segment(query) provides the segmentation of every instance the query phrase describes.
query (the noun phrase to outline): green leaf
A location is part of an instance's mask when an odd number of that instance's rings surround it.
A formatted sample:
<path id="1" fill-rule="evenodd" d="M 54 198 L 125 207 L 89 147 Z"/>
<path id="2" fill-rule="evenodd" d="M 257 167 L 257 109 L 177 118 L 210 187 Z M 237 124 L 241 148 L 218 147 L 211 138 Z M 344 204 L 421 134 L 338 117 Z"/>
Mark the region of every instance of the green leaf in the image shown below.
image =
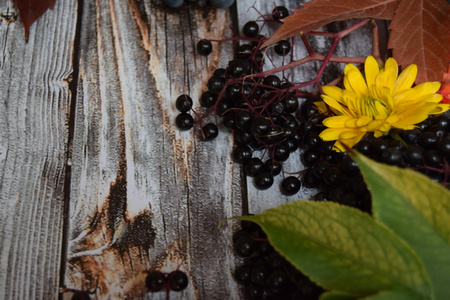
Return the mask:
<path id="1" fill-rule="evenodd" d="M 320 296 L 319 300 L 356 300 L 357 298 L 346 293 L 344 293 L 336 291 L 327 291 L 323 293 Z"/>
<path id="2" fill-rule="evenodd" d="M 358 164 L 372 194 L 373 208 L 374 217 L 384 223 L 409 244 L 421 258 L 431 280 L 434 299 L 449 299 L 450 289 L 450 192 L 441 185 L 432 181 L 427 177 L 417 172 L 377 163 L 359 154 L 353 157 Z"/>
<path id="3" fill-rule="evenodd" d="M 420 300 L 421 298 L 411 294 L 404 291 L 383 291 L 381 292 L 361 299 L 364 300 Z"/>
<path id="4" fill-rule="evenodd" d="M 370 295 L 382 290 L 406 290 L 425 299 L 429 299 L 430 291 L 427 275 L 420 260 L 411 248 L 384 225 L 377 222 L 367 214 L 361 212 L 353 208 L 329 202 L 298 201 L 282 205 L 276 208 L 264 211 L 260 215 L 237 217 L 235 219 L 254 221 L 261 226 L 274 248 L 296 267 L 317 283 L 327 289 L 339 291 L 360 297 Z"/>

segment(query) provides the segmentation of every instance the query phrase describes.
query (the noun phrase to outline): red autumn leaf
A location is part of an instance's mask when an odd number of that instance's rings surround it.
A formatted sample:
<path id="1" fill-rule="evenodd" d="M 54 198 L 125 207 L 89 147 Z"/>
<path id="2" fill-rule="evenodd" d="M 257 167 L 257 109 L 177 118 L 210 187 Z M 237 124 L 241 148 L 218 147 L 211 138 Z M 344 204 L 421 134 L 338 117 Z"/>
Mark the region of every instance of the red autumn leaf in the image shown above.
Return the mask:
<path id="1" fill-rule="evenodd" d="M 293 10 L 294 14 L 291 15 L 282 20 L 284 24 L 264 43 L 263 47 L 273 44 L 280 40 L 288 38 L 297 35 L 301 32 L 310 32 L 330 23 L 337 21 L 347 20 L 353 18 L 363 18 L 392 19 L 394 12 L 400 1 L 401 0 L 342 0 L 338 1 L 334 0 L 313 0 L 313 1 L 302 4 L 303 8 Z"/>
<path id="2" fill-rule="evenodd" d="M 438 81 L 450 58 L 450 36 L 449 32 L 450 24 L 450 6 L 446 0 L 343 0 L 339 1 L 331 0 L 315 0 L 302 4 L 303 8 L 293 10 L 294 14 L 282 20 L 283 24 L 263 46 L 267 46 L 280 40 L 297 35 L 301 32 L 308 32 L 319 28 L 334 21 L 340 21 L 355 18 L 371 18 L 392 20 L 390 27 L 392 31 L 388 46 L 393 49 L 393 56 L 403 68 L 412 63 L 418 65 L 419 71 L 416 83 L 427 81 Z"/>
<path id="3" fill-rule="evenodd" d="M 14 0 L 14 2 L 17 7 L 19 11 L 20 16 L 25 29 L 25 37 L 28 38 L 30 28 L 35 21 L 40 17 L 49 9 L 53 9 L 55 4 L 56 0 Z"/>
<path id="4" fill-rule="evenodd" d="M 437 92 L 440 93 L 443 97 L 444 98 L 440 101 L 443 103 L 450 104 L 450 62 L 448 65 L 448 72 L 444 73 L 442 79 L 441 83 L 441 87 L 439 91 Z"/>
<path id="5" fill-rule="evenodd" d="M 389 40 L 388 47 L 393 49 L 393 56 L 402 67 L 415 63 L 418 67 L 419 71 L 416 83 L 428 81 L 439 81 L 444 70 L 446 70 L 450 48 L 450 38 L 449 34 L 450 26 L 450 5 L 444 0 L 401 0 L 399 5 L 396 10 L 390 26 L 391 32 Z"/>

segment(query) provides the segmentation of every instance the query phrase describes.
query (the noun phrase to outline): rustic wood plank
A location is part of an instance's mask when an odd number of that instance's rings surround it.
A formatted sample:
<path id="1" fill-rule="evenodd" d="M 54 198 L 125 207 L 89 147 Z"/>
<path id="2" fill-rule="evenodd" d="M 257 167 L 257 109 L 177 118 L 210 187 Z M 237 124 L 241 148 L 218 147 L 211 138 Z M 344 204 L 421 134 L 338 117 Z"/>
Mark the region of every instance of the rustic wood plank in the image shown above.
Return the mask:
<path id="1" fill-rule="evenodd" d="M 1 105 L 0 116 L 0 293 L 0 299 L 55 299 L 58 293 L 62 238 L 64 197 L 64 189 L 70 103 L 69 83 L 72 71 L 72 60 L 75 31 L 77 5 L 76 1 L 58 1 L 53 11 L 49 11 L 32 26 L 29 41 L 25 43 L 24 30 L 15 7 L 11 0 L 0 0 L 0 101 Z"/>
<path id="2" fill-rule="evenodd" d="M 99 299 L 148 297 L 144 284 L 146 272 L 154 268 L 167 273 L 178 268 L 187 273 L 191 282 L 186 290 L 170 296 L 181 299 L 238 298 L 239 292 L 231 274 L 234 264 L 230 243 L 232 224 L 217 229 L 218 221 L 242 213 L 239 168 L 231 162 L 230 153 L 232 141 L 229 135 L 222 134 L 212 142 L 199 142 L 198 131 L 181 132 L 174 127 L 174 120 L 177 114 L 174 103 L 177 96 L 183 93 L 189 93 L 196 103 L 211 73 L 218 65 L 225 66 L 230 57 L 230 50 L 217 49 L 207 58 L 198 56 L 195 52 L 196 37 L 221 38 L 228 34 L 227 26 L 231 22 L 228 10 L 218 10 L 191 4 L 179 10 L 170 10 L 155 1 L 84 1 L 83 12 L 78 90 L 72 162 L 72 186 L 70 196 L 70 218 L 68 258 L 64 285 L 68 288 L 82 290 L 94 290 Z M 152 299 L 165 299 L 164 293 L 151 294 Z"/>
<path id="3" fill-rule="evenodd" d="M 267 209 L 275 207 L 281 204 L 300 199 L 310 199 L 316 192 L 315 190 L 303 187 L 296 195 L 290 196 L 285 196 L 281 194 L 280 187 L 282 179 L 290 175 L 290 173 L 295 173 L 305 169 L 300 160 L 301 151 L 300 149 L 290 155 L 289 159 L 284 164 L 284 173 L 275 177 L 273 186 L 269 190 L 260 191 L 255 188 L 250 177 L 247 178 L 248 186 L 248 197 L 249 213 L 255 214 Z M 341 56 L 347 55 L 352 56 L 359 56 L 363 57 L 371 54 L 371 47 L 372 43 L 371 36 L 371 25 L 362 28 L 340 41 L 339 45 L 336 49 L 335 54 Z M 241 29 L 247 21 L 254 20 L 262 20 L 259 13 L 266 15 L 271 13 L 275 6 L 274 2 L 268 1 L 257 1 L 250 3 L 247 1 L 237 1 L 239 26 Z M 286 72 L 284 76 L 289 76 L 291 82 L 306 82 L 312 80 L 322 64 L 318 62 L 311 62 Z M 332 39 L 323 37 L 309 37 L 311 44 L 318 53 L 326 54 L 326 50 L 331 46 Z M 327 72 L 332 75 L 324 76 L 323 83 L 327 83 L 342 74 L 345 64 L 330 64 L 332 70 Z M 293 60 L 297 60 L 307 56 L 307 52 L 300 38 L 296 37 L 294 42 L 295 48 Z M 356 24 L 355 20 L 352 21 L 335 23 L 328 26 L 325 30 L 331 32 L 337 32 L 349 26 L 349 24 Z M 274 54 L 273 49 L 266 50 L 273 60 L 273 64 L 268 63 L 265 70 L 271 69 L 282 65 L 282 58 Z M 276 5 L 281 5 L 290 9 L 299 7 L 299 3 L 307 1 L 289 0 L 281 0 L 276 2 Z M 267 24 L 262 30 L 262 34 L 270 35 L 279 27 L 274 24 Z M 314 89 L 307 89 L 308 92 Z M 276 74 L 281 76 L 281 72 Z M 287 62 L 291 61 L 288 57 Z"/>

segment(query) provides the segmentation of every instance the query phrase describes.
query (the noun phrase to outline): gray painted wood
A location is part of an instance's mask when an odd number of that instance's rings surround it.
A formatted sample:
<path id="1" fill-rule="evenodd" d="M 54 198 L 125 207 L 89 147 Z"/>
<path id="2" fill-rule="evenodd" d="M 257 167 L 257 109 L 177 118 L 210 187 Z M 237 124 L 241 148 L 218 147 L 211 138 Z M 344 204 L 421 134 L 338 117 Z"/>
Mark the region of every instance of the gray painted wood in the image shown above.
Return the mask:
<path id="1" fill-rule="evenodd" d="M 32 26 L 29 41 L 25 43 L 23 27 L 17 18 L 17 12 L 11 0 L 1 0 L 0 6 L 0 203 L 0 299 L 54 299 L 58 294 L 62 239 L 65 173 L 68 133 L 68 115 L 70 104 L 69 83 L 72 71 L 72 61 L 77 2 L 60 0 L 52 11 L 47 12 L 39 21 Z"/>
<path id="2" fill-rule="evenodd" d="M 147 293 L 144 284 L 148 270 L 160 270 L 167 273 L 177 269 L 185 271 L 190 283 L 185 291 L 171 294 L 171 299 L 239 299 L 243 297 L 231 275 L 239 261 L 232 252 L 231 236 L 239 223 L 227 222 L 218 230 L 217 225 L 221 220 L 247 212 L 255 213 L 301 197 L 309 198 L 314 191 L 303 189 L 299 196 L 281 197 L 278 186 L 283 176 L 278 176 L 273 187 L 266 191 L 255 190 L 250 179 L 241 176 L 241 167 L 231 160 L 232 136 L 223 128 L 216 140 L 201 141 L 197 130 L 182 132 L 173 126 L 176 115 L 175 100 L 182 92 L 191 95 L 198 114 L 202 113 L 198 100 L 214 70 L 225 66 L 232 56 L 232 44 L 228 42 L 214 48 L 213 54 L 205 58 L 194 52 L 198 38 L 223 39 L 232 36 L 228 27 L 235 12 L 240 28 L 246 21 L 259 17 L 252 4 L 261 12 L 268 13 L 274 8 L 270 1 L 237 0 L 237 11 L 214 9 L 205 5 L 206 0 L 177 9 L 167 9 L 157 0 L 58 0 L 55 9 L 46 13 L 32 28 L 29 43 L 23 40 L 23 29 L 11 0 L 0 0 L 0 172 L 0 299 L 55 299 L 61 285 L 65 300 L 71 298 L 70 290 L 89 290 L 95 299 L 165 299 L 165 293 Z M 368 30 L 351 37 L 359 41 L 358 47 L 349 40 L 337 49 L 343 54 L 367 55 Z M 290 76 L 297 81 L 307 81 L 319 65 L 312 64 L 295 70 Z M 298 151 L 285 166 L 291 172 L 302 170 Z M 297 1 L 284 0 L 276 3 L 296 8 Z M 330 42 L 318 37 L 316 47 L 328 47 Z M 305 50 L 297 46 L 295 60 L 304 56 Z"/>

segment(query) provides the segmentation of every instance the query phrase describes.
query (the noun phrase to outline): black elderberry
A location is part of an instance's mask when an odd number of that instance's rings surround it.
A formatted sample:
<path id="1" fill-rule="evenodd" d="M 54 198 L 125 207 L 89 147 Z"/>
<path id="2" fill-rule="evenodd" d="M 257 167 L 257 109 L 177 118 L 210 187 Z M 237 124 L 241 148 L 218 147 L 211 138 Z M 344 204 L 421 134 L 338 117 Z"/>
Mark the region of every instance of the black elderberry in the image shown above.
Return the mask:
<path id="1" fill-rule="evenodd" d="M 216 77 L 221 78 L 225 80 L 226 78 L 226 69 L 222 68 L 220 68 L 216 69 L 213 73 L 213 77 Z"/>
<path id="2" fill-rule="evenodd" d="M 234 137 L 237 144 L 244 145 L 249 145 L 255 142 L 255 138 L 253 134 L 251 132 L 238 129 L 236 129 L 234 133 Z"/>
<path id="3" fill-rule="evenodd" d="M 251 123 L 251 132 L 252 132 L 254 136 L 259 137 L 257 136 L 262 136 L 267 135 L 271 128 L 271 122 L 269 119 L 263 118 L 254 118 Z"/>
<path id="4" fill-rule="evenodd" d="M 261 229 L 260 227 L 257 223 L 245 220 L 242 220 L 240 223 L 242 229 L 248 232 L 249 233 L 254 233 Z"/>
<path id="5" fill-rule="evenodd" d="M 282 6 L 278 6 L 273 10 L 272 14 L 273 14 L 272 16 L 274 20 L 279 20 L 284 18 L 288 16 L 289 16 L 289 11 L 286 7 Z"/>
<path id="6" fill-rule="evenodd" d="M 344 186 L 337 186 L 339 187 L 332 188 L 329 192 L 329 197 L 331 200 L 332 201 L 339 202 L 342 198 L 345 193 L 346 193 L 345 188 Z"/>
<path id="7" fill-rule="evenodd" d="M 350 156 L 346 155 L 344 155 L 342 160 L 342 164 L 344 173 L 350 176 L 354 176 L 359 174 L 360 172 L 359 168 L 357 164 Z"/>
<path id="8" fill-rule="evenodd" d="M 320 160 L 314 164 L 313 170 L 313 174 L 318 178 L 322 178 L 325 172 L 329 167 L 330 165 L 326 161 Z"/>
<path id="9" fill-rule="evenodd" d="M 252 115 L 250 111 L 246 110 L 238 110 L 235 115 L 234 119 L 236 128 L 243 130 L 247 130 L 249 128 L 252 121 Z"/>
<path id="10" fill-rule="evenodd" d="M 241 89 L 242 85 L 239 83 L 235 83 L 228 85 L 226 89 L 226 94 L 229 98 L 240 97 L 241 95 Z"/>
<path id="11" fill-rule="evenodd" d="M 247 266 L 241 266 L 237 268 L 234 273 L 234 277 L 236 281 L 237 282 L 242 285 L 245 286 L 249 285 L 251 282 L 251 268 Z"/>
<path id="12" fill-rule="evenodd" d="M 217 104 L 216 109 L 216 114 L 220 116 L 223 116 L 229 109 L 233 107 L 233 105 L 232 100 L 225 98 L 226 99 L 221 99 L 221 101 Z"/>
<path id="13" fill-rule="evenodd" d="M 288 113 L 292 113 L 296 112 L 299 106 L 299 102 L 297 97 L 294 95 L 290 93 L 289 93 L 282 100 L 285 107 L 285 112 Z"/>
<path id="14" fill-rule="evenodd" d="M 213 76 L 208 80 L 207 84 L 208 90 L 216 94 L 220 93 L 223 88 L 225 83 L 225 79 L 220 77 L 214 76 Z"/>
<path id="15" fill-rule="evenodd" d="M 201 106 L 208 108 L 211 107 L 216 103 L 217 99 L 217 94 L 211 92 L 211 91 L 207 91 L 203 93 L 200 98 L 200 102 Z"/>
<path id="16" fill-rule="evenodd" d="M 251 149 L 247 146 L 243 145 L 240 145 L 235 148 L 232 153 L 233 160 L 237 163 L 239 163 L 241 164 L 248 160 L 252 157 L 252 153 Z"/>
<path id="17" fill-rule="evenodd" d="M 290 196 L 295 194 L 300 190 L 301 184 L 300 180 L 296 177 L 294 176 L 291 176 L 287 177 L 282 181 L 281 190 L 284 195 Z"/>
<path id="18" fill-rule="evenodd" d="M 170 273 L 167 278 L 170 290 L 178 292 L 183 290 L 187 287 L 188 283 L 188 278 L 185 273 L 179 270 L 177 270 Z"/>
<path id="19" fill-rule="evenodd" d="M 411 145 L 404 151 L 403 155 L 405 160 L 408 165 L 415 166 L 421 164 L 424 151 L 423 148 L 417 145 Z"/>
<path id="20" fill-rule="evenodd" d="M 437 148 L 440 153 L 447 159 L 449 160 L 450 158 L 450 136 L 449 136 L 442 138 L 438 143 Z"/>
<path id="21" fill-rule="evenodd" d="M 183 113 L 188 111 L 192 108 L 193 102 L 191 98 L 187 95 L 183 94 L 184 95 L 180 95 L 176 100 L 176 106 L 177 110 Z"/>
<path id="22" fill-rule="evenodd" d="M 218 135 L 218 130 L 217 126 L 213 123 L 209 123 L 202 127 L 202 136 L 203 140 L 211 140 L 217 137 Z"/>
<path id="23" fill-rule="evenodd" d="M 290 285 L 292 285 L 292 282 L 284 270 L 278 269 L 273 272 L 268 276 L 267 283 L 269 290 L 273 296 L 285 296 L 290 290 Z"/>
<path id="24" fill-rule="evenodd" d="M 423 132 L 419 137 L 418 143 L 423 147 L 426 149 L 430 149 L 434 148 L 437 144 L 439 140 L 439 138 L 436 134 L 432 132 L 426 131 L 427 132 Z"/>
<path id="25" fill-rule="evenodd" d="M 205 56 L 209 56 L 207 55 L 211 54 L 213 47 L 212 48 L 212 43 L 208 40 L 200 40 L 197 44 L 197 51 L 200 55 Z"/>
<path id="26" fill-rule="evenodd" d="M 236 128 L 235 126 L 234 115 L 235 115 L 233 111 L 229 111 L 224 114 L 223 125 L 227 128 L 232 130 Z"/>
<path id="27" fill-rule="evenodd" d="M 403 144 L 405 143 L 399 140 L 391 140 L 389 144 L 389 148 L 394 148 L 400 150 L 405 150 L 406 148 L 405 144 Z"/>
<path id="28" fill-rule="evenodd" d="M 283 56 L 287 54 L 291 51 L 291 45 L 289 41 L 287 40 L 280 40 L 274 47 L 274 49 L 277 54 L 281 56 Z"/>
<path id="29" fill-rule="evenodd" d="M 255 242 L 252 237 L 248 236 L 243 236 L 236 241 L 233 246 L 234 250 L 234 251 L 238 256 L 243 257 L 247 257 L 251 255 L 254 252 L 255 248 Z"/>
<path id="30" fill-rule="evenodd" d="M 256 266 L 252 268 L 251 273 L 251 279 L 252 283 L 261 284 L 263 284 L 266 280 L 269 274 L 269 272 L 268 268 L 264 265 L 259 265 L 261 266 Z"/>
<path id="31" fill-rule="evenodd" d="M 273 151 L 273 158 L 277 161 L 282 162 L 286 161 L 289 158 L 290 152 L 286 145 L 280 144 L 279 145 L 275 145 Z"/>
<path id="32" fill-rule="evenodd" d="M 302 177 L 302 185 L 307 188 L 314 188 L 318 187 L 321 182 L 321 180 L 314 175 L 312 170 L 309 170 L 305 172 Z"/>
<path id="33" fill-rule="evenodd" d="M 147 289 L 151 292 L 155 292 L 159 291 L 163 289 L 166 282 L 166 278 L 164 274 L 162 272 L 156 271 L 151 271 L 153 272 L 149 272 L 146 278 L 145 282 Z"/>
<path id="34" fill-rule="evenodd" d="M 281 83 L 281 81 L 279 77 L 275 75 L 267 75 L 263 80 L 263 84 L 271 87 L 278 88 L 280 87 Z"/>
<path id="35" fill-rule="evenodd" d="M 251 267 L 264 266 L 268 265 L 267 264 L 267 262 L 265 258 L 261 256 L 255 255 L 257 256 L 252 256 L 248 258 L 245 259 L 244 265 Z M 255 241 L 255 245 L 257 246 L 258 244 L 259 243 Z"/>
<path id="36" fill-rule="evenodd" d="M 259 173 L 263 170 L 264 170 L 264 163 L 260 160 L 262 159 L 254 157 L 250 159 L 245 163 L 244 169 L 247 176 L 253 177 Z"/>
<path id="37" fill-rule="evenodd" d="M 315 132 L 312 131 L 305 134 L 302 139 L 302 142 L 305 148 L 310 148 L 319 146 L 321 144 L 322 140 L 319 136 L 319 133 Z"/>
<path id="38" fill-rule="evenodd" d="M 355 149 L 359 152 L 365 155 L 370 157 L 370 156 L 372 152 L 372 143 L 366 140 L 362 140 L 355 145 Z"/>
<path id="39" fill-rule="evenodd" d="M 316 128 L 316 124 L 314 122 L 310 121 L 305 121 L 300 123 L 299 128 L 300 132 L 304 134 L 311 131 Z"/>
<path id="40" fill-rule="evenodd" d="M 273 176 L 271 173 L 267 172 L 261 172 L 254 177 L 254 184 L 257 189 L 261 190 L 265 190 L 269 188 L 273 185 Z"/>
<path id="41" fill-rule="evenodd" d="M 383 162 L 390 165 L 394 165 L 401 166 L 403 156 L 402 155 L 402 151 L 398 149 L 394 148 L 389 148 L 385 150 L 384 150 L 381 157 L 382 162 Z"/>
<path id="42" fill-rule="evenodd" d="M 273 159 L 268 159 L 265 163 L 265 167 L 264 165 L 265 170 L 272 174 L 272 176 L 276 176 L 277 175 L 281 172 L 282 168 L 282 164 L 279 162 L 271 160 Z"/>
<path id="43" fill-rule="evenodd" d="M 259 25 L 254 21 L 250 21 L 246 23 L 243 28 L 243 35 L 249 38 L 254 38 L 258 35 L 259 31 Z"/>
<path id="44" fill-rule="evenodd" d="M 284 269 L 288 264 L 288 263 L 285 258 L 282 257 L 279 253 L 275 252 L 274 251 L 267 259 L 267 265 L 271 270 Z"/>
<path id="45" fill-rule="evenodd" d="M 252 283 L 252 284 L 246 287 L 246 295 L 248 298 L 249 299 L 253 300 L 258 300 L 262 299 L 264 293 L 264 289 L 262 285 Z"/>
<path id="46" fill-rule="evenodd" d="M 256 252 L 257 254 L 263 256 L 267 256 L 274 252 L 274 250 L 273 248 L 268 241 L 260 241 L 257 243 Z"/>
<path id="47" fill-rule="evenodd" d="M 343 179 L 343 175 L 341 169 L 337 167 L 331 166 L 324 172 L 323 178 L 326 183 L 331 186 L 338 186 L 342 183 Z"/>
<path id="48" fill-rule="evenodd" d="M 296 151 L 299 147 L 299 142 L 297 138 L 291 136 L 291 137 L 286 138 L 286 139 L 282 144 L 286 146 L 289 151 L 292 152 Z"/>
<path id="49" fill-rule="evenodd" d="M 373 142 L 372 146 L 372 150 L 374 154 L 378 157 L 380 157 L 384 150 L 388 149 L 390 145 L 390 142 L 387 140 L 381 139 L 377 139 Z"/>
<path id="50" fill-rule="evenodd" d="M 281 128 L 275 127 L 277 128 L 271 128 L 267 134 L 263 136 L 260 137 L 261 141 L 266 144 L 268 145 L 272 145 L 276 144 L 280 142 L 284 139 L 284 133 L 285 133 Z M 289 156 L 289 151 L 288 154 Z"/>
<path id="51" fill-rule="evenodd" d="M 235 58 L 239 59 L 240 60 L 245 60 L 250 58 L 252 54 L 253 50 L 255 46 L 251 44 L 242 44 L 236 48 L 235 54 Z"/>
<path id="52" fill-rule="evenodd" d="M 402 139 L 406 142 L 410 144 L 416 144 L 418 140 L 421 133 L 421 131 L 417 129 L 412 129 L 414 130 L 408 130 L 400 131 L 399 134 Z"/>
<path id="53" fill-rule="evenodd" d="M 302 116 L 304 120 L 309 120 L 317 115 L 318 111 L 317 107 L 312 103 L 311 102 L 307 102 L 303 104 L 300 109 L 301 116 Z"/>
<path id="54" fill-rule="evenodd" d="M 328 193 L 323 191 L 318 193 L 313 197 L 313 200 L 318 201 L 330 201 L 331 199 L 328 194 Z"/>
<path id="55" fill-rule="evenodd" d="M 305 167 L 310 167 L 314 165 L 320 158 L 320 154 L 317 150 L 313 148 L 310 148 L 305 151 L 302 154 L 301 159 L 302 157 L 302 162 Z"/>
<path id="56" fill-rule="evenodd" d="M 246 63 L 242 60 L 230 60 L 228 64 L 228 71 L 230 75 L 236 78 L 238 78 L 246 72 L 247 68 Z"/>
<path id="57" fill-rule="evenodd" d="M 425 163 L 427 166 L 434 167 L 436 168 L 441 166 L 443 163 L 443 159 L 442 157 L 437 150 L 432 149 L 430 150 L 425 151 L 424 155 L 423 155 Z"/>
<path id="58" fill-rule="evenodd" d="M 176 118 L 175 122 L 177 127 L 181 130 L 188 130 L 192 128 L 194 123 L 194 119 L 193 118 L 190 114 L 186 113 L 180 113 Z"/>
<path id="59" fill-rule="evenodd" d="M 444 128 L 437 125 L 433 125 L 429 127 L 428 130 L 429 131 L 433 133 L 440 138 L 446 135 L 447 134 L 447 130 L 444 129 Z"/>
<path id="60" fill-rule="evenodd" d="M 442 114 L 438 116 L 432 121 L 432 124 L 437 126 L 443 129 L 445 132 L 449 132 L 450 130 L 450 116 L 447 114 Z"/>

